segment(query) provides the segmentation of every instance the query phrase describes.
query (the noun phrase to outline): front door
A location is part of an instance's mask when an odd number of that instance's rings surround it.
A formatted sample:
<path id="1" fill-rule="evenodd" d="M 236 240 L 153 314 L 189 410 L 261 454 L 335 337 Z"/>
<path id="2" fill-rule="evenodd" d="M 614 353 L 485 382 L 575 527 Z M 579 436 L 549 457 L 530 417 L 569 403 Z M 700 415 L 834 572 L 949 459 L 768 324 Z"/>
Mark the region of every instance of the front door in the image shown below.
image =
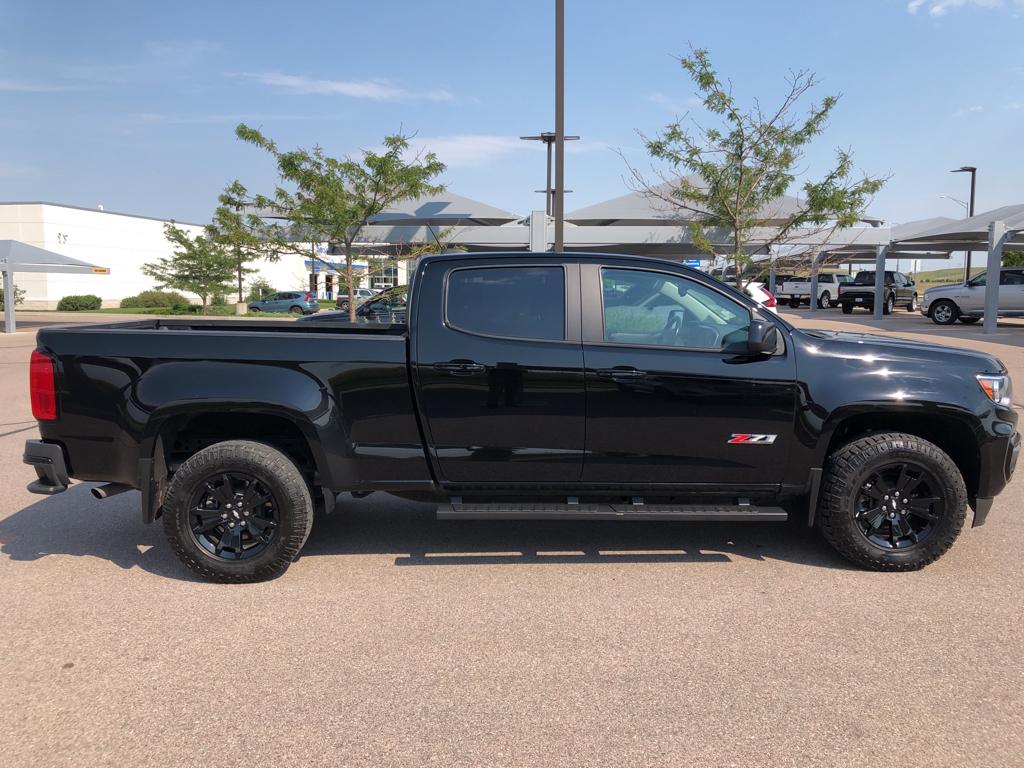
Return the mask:
<path id="1" fill-rule="evenodd" d="M 413 354 L 417 393 L 427 435 L 442 480 L 450 483 L 497 484 L 509 486 L 578 482 L 581 474 L 584 437 L 583 356 L 579 333 L 579 266 L 526 258 L 507 265 L 448 259 L 432 263 L 419 280 Z"/>
<path id="2" fill-rule="evenodd" d="M 782 482 L 794 430 L 795 398 L 795 367 L 791 351 L 783 347 L 775 355 L 753 359 L 723 350 L 746 339 L 752 311 L 723 290 L 668 271 L 583 264 L 582 268 L 583 332 L 587 395 L 587 427 L 584 481 L 623 484 L 662 483 L 694 487 L 732 485 L 767 487 Z"/>

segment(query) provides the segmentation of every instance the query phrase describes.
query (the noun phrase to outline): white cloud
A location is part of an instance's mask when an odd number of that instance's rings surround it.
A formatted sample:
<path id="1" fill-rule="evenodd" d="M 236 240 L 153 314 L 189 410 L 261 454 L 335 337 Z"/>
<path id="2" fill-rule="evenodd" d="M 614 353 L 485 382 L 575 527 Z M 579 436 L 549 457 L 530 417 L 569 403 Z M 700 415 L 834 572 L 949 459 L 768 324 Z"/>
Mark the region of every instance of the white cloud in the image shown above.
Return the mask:
<path id="1" fill-rule="evenodd" d="M 527 141 L 514 136 L 482 134 L 461 134 L 448 136 L 422 137 L 416 136 L 409 140 L 412 153 L 435 152 L 440 160 L 451 168 L 483 167 L 514 153 L 523 152 L 544 152 L 543 145 L 540 141 Z M 579 154 L 610 149 L 610 145 L 602 141 L 573 141 L 565 143 L 567 154 Z"/>
<path id="2" fill-rule="evenodd" d="M 909 0 L 906 7 L 909 13 L 914 14 L 923 9 L 931 16 L 936 17 L 944 16 L 951 10 L 970 6 L 982 8 L 998 8 L 1008 6 L 1024 9 L 1024 0 Z"/>
<path id="3" fill-rule="evenodd" d="M 227 73 L 231 76 L 245 78 L 270 86 L 284 89 L 292 93 L 304 95 L 341 95 L 378 101 L 409 101 L 413 100 L 446 101 L 454 100 L 453 94 L 444 89 L 432 89 L 421 91 L 413 91 L 378 80 L 368 80 L 358 81 L 317 79 L 299 75 L 293 75 L 277 72 L 259 72 Z"/>
<path id="4" fill-rule="evenodd" d="M 953 118 L 960 118 L 975 113 L 983 112 L 983 107 L 979 105 L 975 105 L 960 109 L 953 113 Z"/>
<path id="5" fill-rule="evenodd" d="M 684 103 L 661 92 L 654 92 L 647 96 L 648 100 L 664 108 L 668 111 L 676 115 L 681 115 L 700 105 L 700 100 L 693 96 L 689 97 Z"/>

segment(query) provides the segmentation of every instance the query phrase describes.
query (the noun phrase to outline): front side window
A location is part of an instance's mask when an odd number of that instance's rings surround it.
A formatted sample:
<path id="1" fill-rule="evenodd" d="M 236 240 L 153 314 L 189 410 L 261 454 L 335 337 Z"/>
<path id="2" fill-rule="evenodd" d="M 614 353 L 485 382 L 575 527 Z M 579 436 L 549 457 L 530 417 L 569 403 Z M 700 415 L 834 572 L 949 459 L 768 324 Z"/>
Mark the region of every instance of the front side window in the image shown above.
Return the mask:
<path id="1" fill-rule="evenodd" d="M 446 317 L 449 325 L 460 330 L 491 336 L 548 340 L 563 340 L 565 336 L 565 278 L 563 267 L 531 266 L 475 268 L 454 270 L 448 277 L 446 301 Z"/>
<path id="2" fill-rule="evenodd" d="M 697 349 L 720 350 L 728 345 L 746 340 L 751 317 L 746 307 L 699 283 L 679 276 L 640 270 L 604 268 L 602 272 L 602 285 L 605 341 L 614 343 L 682 347 Z"/>

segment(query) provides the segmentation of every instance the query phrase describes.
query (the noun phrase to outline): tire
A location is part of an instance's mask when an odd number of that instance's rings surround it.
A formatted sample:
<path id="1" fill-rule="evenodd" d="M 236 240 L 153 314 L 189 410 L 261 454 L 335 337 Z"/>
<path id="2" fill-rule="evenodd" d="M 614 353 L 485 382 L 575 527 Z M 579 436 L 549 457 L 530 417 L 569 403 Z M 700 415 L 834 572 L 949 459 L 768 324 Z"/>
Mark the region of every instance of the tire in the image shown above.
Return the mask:
<path id="1" fill-rule="evenodd" d="M 336 304 L 337 308 L 342 311 L 347 311 L 349 308 L 349 304 L 348 300 L 344 300 Z"/>
<path id="2" fill-rule="evenodd" d="M 878 571 L 908 571 L 921 569 L 943 555 L 953 544 L 964 525 L 968 500 L 964 480 L 953 460 L 935 444 L 914 435 L 894 432 L 869 435 L 852 441 L 835 450 L 828 459 L 823 478 L 817 513 L 817 524 L 825 539 L 845 558 L 865 568 Z M 898 489 L 902 483 L 906 491 L 901 499 Z"/>
<path id="3" fill-rule="evenodd" d="M 894 311 L 895 305 L 895 297 L 893 294 L 889 294 L 886 298 L 883 307 L 883 315 L 890 315 Z"/>
<path id="4" fill-rule="evenodd" d="M 818 303 L 818 308 L 829 308 L 833 306 L 831 299 L 830 293 L 826 291 L 821 294 Z"/>
<path id="5" fill-rule="evenodd" d="M 968 324 L 972 324 L 976 323 L 982 319 L 979 317 L 966 317 L 962 316 L 958 318 L 961 323 Z"/>
<path id="6" fill-rule="evenodd" d="M 255 307 L 251 307 L 247 310 L 252 313 L 258 313 L 262 311 L 259 308 Z"/>
<path id="7" fill-rule="evenodd" d="M 853 305 L 849 303 L 843 303 L 841 306 L 842 313 L 847 315 L 852 314 L 853 310 Z"/>
<path id="8" fill-rule="evenodd" d="M 291 306 L 289 309 L 289 314 L 296 315 L 302 315 L 303 311 L 302 307 L 298 306 Z"/>
<path id="9" fill-rule="evenodd" d="M 950 325 L 956 322 L 960 314 L 959 309 L 953 301 L 946 299 L 941 299 L 932 304 L 929 310 L 929 315 L 933 322 L 940 325 Z"/>
<path id="10" fill-rule="evenodd" d="M 800 307 L 801 303 L 802 302 L 798 299 L 790 299 L 789 302 L 789 306 L 792 308 L 796 309 Z"/>
<path id="11" fill-rule="evenodd" d="M 313 508 L 309 486 L 293 461 L 275 447 L 252 441 L 232 440 L 215 444 L 198 452 L 185 461 L 173 476 L 163 506 L 164 531 L 176 555 L 192 571 L 204 579 L 225 583 L 257 582 L 275 578 L 283 574 L 298 555 L 312 528 Z M 250 491 L 270 496 L 268 500 L 256 499 L 253 504 L 237 505 L 229 516 L 227 497 L 245 502 Z M 199 508 L 208 509 L 207 533 L 198 532 L 203 523 Z M 223 478 L 230 478 L 236 494 L 224 493 Z M 230 530 L 216 518 L 237 519 L 238 529 L 229 521 Z M 236 479 L 241 476 L 252 480 L 248 486 Z M 256 530 L 268 540 L 264 542 L 257 538 Z"/>
<path id="12" fill-rule="evenodd" d="M 912 313 L 917 311 L 918 307 L 918 297 L 915 292 L 907 306 L 907 311 Z"/>

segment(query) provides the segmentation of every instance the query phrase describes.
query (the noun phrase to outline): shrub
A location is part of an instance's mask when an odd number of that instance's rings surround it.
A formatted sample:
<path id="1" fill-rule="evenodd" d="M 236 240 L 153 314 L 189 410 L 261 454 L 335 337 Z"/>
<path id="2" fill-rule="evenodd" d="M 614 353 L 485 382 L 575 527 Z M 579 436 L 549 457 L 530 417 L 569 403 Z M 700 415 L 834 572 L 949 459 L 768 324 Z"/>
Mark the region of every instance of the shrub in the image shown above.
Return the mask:
<path id="1" fill-rule="evenodd" d="M 223 293 L 214 293 L 211 298 L 210 305 L 213 306 L 227 306 L 227 299 Z"/>
<path id="2" fill-rule="evenodd" d="M 276 292 L 273 286 L 266 280 L 262 278 L 257 278 L 250 282 L 249 287 L 249 292 L 245 302 L 250 302 L 260 300 Z"/>
<path id="3" fill-rule="evenodd" d="M 24 300 L 25 291 L 16 285 L 14 285 L 15 306 L 22 304 Z M 0 288 L 0 310 L 3 310 L 5 306 L 4 302 L 5 300 L 3 288 Z"/>
<path id="4" fill-rule="evenodd" d="M 147 290 L 135 296 L 127 297 L 120 302 L 120 308 L 140 308 L 185 309 L 191 304 L 182 294 L 172 291 Z"/>
<path id="5" fill-rule="evenodd" d="M 63 297 L 58 303 L 57 308 L 58 311 L 79 311 L 100 309 L 102 305 L 102 301 L 99 296 L 91 295 L 72 295 Z"/>

